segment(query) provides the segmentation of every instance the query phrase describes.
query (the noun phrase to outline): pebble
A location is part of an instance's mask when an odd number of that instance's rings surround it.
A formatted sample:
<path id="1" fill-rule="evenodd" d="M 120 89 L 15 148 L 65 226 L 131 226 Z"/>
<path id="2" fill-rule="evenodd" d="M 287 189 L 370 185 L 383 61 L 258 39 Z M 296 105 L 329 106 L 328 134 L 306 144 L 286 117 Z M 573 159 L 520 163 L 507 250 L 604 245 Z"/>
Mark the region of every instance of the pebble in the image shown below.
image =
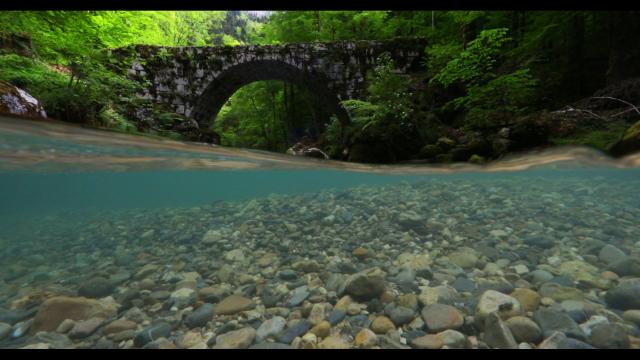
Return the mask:
<path id="1" fill-rule="evenodd" d="M 80 296 L 92 298 L 101 298 L 107 296 L 111 294 L 115 288 L 115 283 L 103 277 L 95 277 L 88 280 L 81 284 L 78 290 L 78 295 Z"/>
<path id="2" fill-rule="evenodd" d="M 0 340 L 1 340 L 8 336 L 12 328 L 13 327 L 9 324 L 0 322 Z"/>
<path id="3" fill-rule="evenodd" d="M 333 335 L 326 338 L 321 342 L 318 344 L 318 348 L 323 349 L 347 349 L 351 348 L 350 344 L 347 342 L 341 337 L 337 335 Z"/>
<path id="4" fill-rule="evenodd" d="M 371 324 L 371 329 L 374 333 L 383 335 L 390 331 L 395 329 L 395 325 L 394 324 L 388 317 L 384 316 L 380 316 L 375 318 Z"/>
<path id="5" fill-rule="evenodd" d="M 323 338 L 327 337 L 330 333 L 331 328 L 331 324 L 327 321 L 326 320 L 321 322 L 312 328 L 311 328 L 310 332 L 314 333 L 317 337 L 322 338 Z"/>
<path id="6" fill-rule="evenodd" d="M 414 310 L 403 306 L 398 306 L 393 308 L 388 315 L 392 321 L 396 326 L 401 326 L 410 322 L 413 320 L 415 315 Z"/>
<path id="7" fill-rule="evenodd" d="M 328 320 L 331 325 L 335 325 L 342 321 L 343 321 L 346 316 L 346 311 L 341 309 L 337 309 L 333 308 L 335 309 L 329 314 Z"/>
<path id="8" fill-rule="evenodd" d="M 358 333 L 355 337 L 354 341 L 354 345 L 358 348 L 369 349 L 376 345 L 378 341 L 377 335 L 372 331 L 368 329 L 364 328 L 358 332 Z"/>
<path id="9" fill-rule="evenodd" d="M 252 344 L 256 337 L 256 330 L 250 327 L 246 327 L 239 330 L 231 331 L 216 337 L 216 345 L 212 347 L 215 349 L 246 349 Z"/>
<path id="10" fill-rule="evenodd" d="M 512 316 L 521 315 L 523 310 L 519 301 L 514 297 L 492 290 L 486 290 L 480 297 L 475 314 L 479 322 L 482 323 L 487 316 L 492 313 L 497 311 L 501 318 L 505 320 Z"/>
<path id="11" fill-rule="evenodd" d="M 575 321 L 567 314 L 550 308 L 542 308 L 533 313 L 533 320 L 538 324 L 542 331 L 544 337 L 550 337 L 554 332 L 559 331 L 565 334 L 569 337 L 575 338 L 579 340 L 586 340 L 585 334 Z"/>
<path id="12" fill-rule="evenodd" d="M 444 344 L 441 336 L 432 334 L 428 334 L 423 336 L 417 337 L 411 340 L 410 343 L 413 348 L 420 349 L 440 349 Z"/>
<path id="13" fill-rule="evenodd" d="M 618 324 L 599 324 L 593 328 L 589 337 L 589 343 L 597 348 L 604 349 L 626 349 L 630 348 L 630 342 L 627 334 L 624 328 Z"/>
<path id="14" fill-rule="evenodd" d="M 635 282 L 624 283 L 613 289 L 607 291 L 605 298 L 607 304 L 612 307 L 621 310 L 625 310 L 640 309 L 640 281 Z"/>
<path id="15" fill-rule="evenodd" d="M 598 259 L 608 265 L 615 263 L 623 259 L 626 255 L 625 253 L 613 245 L 607 244 L 600 251 L 598 255 Z"/>
<path id="16" fill-rule="evenodd" d="M 277 340 L 282 343 L 289 344 L 293 341 L 296 337 L 301 336 L 308 331 L 311 327 L 311 323 L 306 320 L 300 320 L 293 326 L 286 329 L 277 336 Z"/>
<path id="17" fill-rule="evenodd" d="M 282 331 L 286 325 L 286 319 L 280 316 L 275 316 L 270 319 L 263 322 L 258 328 L 256 334 L 256 341 L 261 342 L 266 339 L 270 337 L 274 337 Z"/>
<path id="18" fill-rule="evenodd" d="M 69 338 L 74 339 L 78 339 L 87 337 L 94 333 L 104 322 L 106 320 L 102 318 L 92 318 L 87 320 L 83 321 L 76 322 L 74 326 L 68 334 Z"/>
<path id="19" fill-rule="evenodd" d="M 206 325 L 210 321 L 213 319 L 214 311 L 214 305 L 206 303 L 199 307 L 192 313 L 188 315 L 185 319 L 185 323 L 189 328 L 202 327 Z"/>
<path id="20" fill-rule="evenodd" d="M 429 332 L 440 332 L 449 329 L 459 329 L 464 323 L 464 318 L 460 311 L 453 307 L 453 306 L 441 304 L 433 304 L 423 308 L 421 315 L 428 328 Z"/>
<path id="21" fill-rule="evenodd" d="M 286 305 L 291 308 L 295 307 L 299 305 L 305 300 L 306 300 L 310 293 L 307 286 L 305 286 L 307 285 L 296 288 L 292 293 L 292 294 L 287 301 Z"/>
<path id="22" fill-rule="evenodd" d="M 628 256 L 610 264 L 608 268 L 619 276 L 631 276 L 640 277 L 640 256 Z"/>
<path id="23" fill-rule="evenodd" d="M 385 286 L 384 276 L 379 269 L 375 268 L 369 270 L 351 275 L 345 279 L 338 292 L 339 295 L 347 294 L 352 296 L 357 299 L 368 300 L 379 296 L 384 292 Z"/>
<path id="24" fill-rule="evenodd" d="M 540 327 L 532 320 L 526 317 L 522 316 L 514 316 L 505 321 L 505 323 L 508 327 L 513 335 L 514 338 L 517 342 L 536 343 L 542 339 L 542 333 Z"/>
<path id="25" fill-rule="evenodd" d="M 166 322 L 159 322 L 149 326 L 145 328 L 135 336 L 134 341 L 134 345 L 137 347 L 143 347 L 153 341 L 158 339 L 162 337 L 167 337 L 170 335 L 172 328 L 170 324 Z"/>
<path id="26" fill-rule="evenodd" d="M 235 294 L 227 297 L 215 306 L 215 313 L 218 315 L 232 315 L 242 311 L 250 310 L 255 308 L 255 303 L 250 299 L 244 297 L 240 295 Z"/>
<path id="27" fill-rule="evenodd" d="M 173 305 L 181 309 L 193 305 L 197 299 L 197 294 L 193 289 L 187 288 L 181 288 L 171 293 L 169 298 Z"/>
<path id="28" fill-rule="evenodd" d="M 442 340 L 443 346 L 454 349 L 463 349 L 468 348 L 469 342 L 465 335 L 455 330 L 446 330 L 436 335 Z"/>
<path id="29" fill-rule="evenodd" d="M 627 321 L 634 323 L 636 326 L 640 326 L 640 310 L 627 310 L 622 314 L 622 318 Z"/>
<path id="30" fill-rule="evenodd" d="M 61 322 L 59 326 L 57 327 L 56 332 L 63 334 L 65 334 L 69 332 L 74 326 L 75 325 L 75 321 L 71 319 L 65 319 L 65 320 Z"/>
<path id="31" fill-rule="evenodd" d="M 529 289 L 523 288 L 517 288 L 509 295 L 518 300 L 522 307 L 525 312 L 533 312 L 539 307 L 541 298 L 540 294 L 535 291 Z"/>
<path id="32" fill-rule="evenodd" d="M 503 323 L 503 322 L 496 312 L 489 314 L 485 320 L 483 341 L 492 348 L 505 349 L 518 349 L 518 344 L 515 339 L 508 326 Z"/>

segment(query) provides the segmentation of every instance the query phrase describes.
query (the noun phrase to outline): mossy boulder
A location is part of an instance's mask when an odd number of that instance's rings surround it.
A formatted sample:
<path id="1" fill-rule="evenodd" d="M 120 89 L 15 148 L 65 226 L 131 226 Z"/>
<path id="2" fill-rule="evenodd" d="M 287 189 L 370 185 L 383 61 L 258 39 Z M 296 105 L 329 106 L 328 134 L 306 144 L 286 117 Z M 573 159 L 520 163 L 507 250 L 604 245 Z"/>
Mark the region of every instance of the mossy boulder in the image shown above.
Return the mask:
<path id="1" fill-rule="evenodd" d="M 622 156 L 640 151 L 640 120 L 633 125 L 625 131 L 624 136 L 609 149 L 610 153 L 615 156 Z"/>

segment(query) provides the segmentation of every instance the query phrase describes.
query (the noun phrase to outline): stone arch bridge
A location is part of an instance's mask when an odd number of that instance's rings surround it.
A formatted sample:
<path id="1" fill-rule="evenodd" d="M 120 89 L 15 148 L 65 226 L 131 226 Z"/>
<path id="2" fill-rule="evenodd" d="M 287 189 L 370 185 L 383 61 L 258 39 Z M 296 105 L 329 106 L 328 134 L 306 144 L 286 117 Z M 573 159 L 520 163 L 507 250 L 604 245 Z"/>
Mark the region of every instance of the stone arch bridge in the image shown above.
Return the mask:
<path id="1" fill-rule="evenodd" d="M 348 113 L 338 104 L 341 100 L 362 98 L 366 91 L 365 79 L 367 71 L 373 68 L 378 56 L 386 52 L 390 53 L 399 73 L 407 73 L 421 70 L 421 62 L 427 42 L 420 38 L 400 38 L 386 41 L 345 41 L 306 43 L 279 45 L 222 46 L 212 47 L 166 47 L 139 45 L 114 51 L 134 56 L 128 71 L 129 77 L 144 84 L 143 98 L 167 105 L 176 112 L 196 121 L 202 130 L 212 125 L 220 109 L 233 93 L 241 87 L 255 81 L 270 80 L 281 80 L 305 87 L 315 95 L 314 101 L 324 110 L 337 115 L 342 122 L 349 121 Z"/>

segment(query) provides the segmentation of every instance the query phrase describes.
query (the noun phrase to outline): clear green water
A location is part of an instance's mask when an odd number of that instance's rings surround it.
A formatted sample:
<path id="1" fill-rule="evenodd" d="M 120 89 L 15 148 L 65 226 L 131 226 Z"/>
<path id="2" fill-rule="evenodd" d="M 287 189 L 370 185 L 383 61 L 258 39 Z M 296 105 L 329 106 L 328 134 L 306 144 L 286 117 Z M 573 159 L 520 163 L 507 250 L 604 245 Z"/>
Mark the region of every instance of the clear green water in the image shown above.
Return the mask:
<path id="1" fill-rule="evenodd" d="M 154 253 L 154 264 L 170 265 L 187 261 L 184 271 L 198 271 L 206 281 L 197 287 L 226 283 L 216 276 L 219 266 L 207 270 L 206 261 L 210 258 L 239 270 L 244 267 L 223 257 L 236 246 L 256 256 L 270 251 L 283 252 L 283 265 L 306 259 L 333 256 L 349 257 L 358 271 L 374 265 L 394 274 L 393 260 L 401 253 L 429 253 L 445 242 L 443 254 L 468 246 L 488 257 L 482 261 L 491 261 L 487 247 L 514 252 L 533 270 L 554 254 L 568 261 L 582 255 L 602 272 L 607 266 L 598 263 L 598 245 L 613 244 L 630 256 L 640 251 L 640 168 L 636 157 L 616 162 L 590 150 L 563 149 L 511 159 L 488 168 L 468 167 L 387 166 L 379 167 L 324 162 L 253 151 L 223 149 L 98 132 L 56 124 L 23 122 L 15 119 L 0 119 L 0 290 L 0 308 L 13 311 L 40 304 L 16 305 L 16 300 L 45 290 L 73 294 L 86 279 L 120 271 L 135 274 L 149 261 L 141 253 Z M 233 240 L 218 247 L 199 245 L 207 231 L 221 229 Z M 369 247 L 383 256 L 368 263 L 359 263 L 350 253 L 356 246 Z M 558 242 L 556 247 L 537 249 L 524 240 L 543 235 Z M 0 346 L 15 347 L 33 343 L 29 335 L 0 341 Z M 280 281 L 251 267 L 246 272 L 269 283 Z M 505 228 L 514 238 L 492 239 L 489 232 Z M 138 280 L 130 280 L 112 290 L 115 299 Z M 443 224 L 457 236 L 443 234 L 441 226 L 430 228 L 430 220 Z M 116 261 L 123 253 L 138 259 L 127 264 Z M 402 220 L 405 213 L 418 217 L 413 223 Z M 295 224 L 298 230 L 285 231 L 283 224 Z M 413 242 L 392 241 L 386 242 L 407 235 Z M 281 244 L 292 244 L 288 255 Z M 239 292 L 242 286 L 227 280 Z"/>

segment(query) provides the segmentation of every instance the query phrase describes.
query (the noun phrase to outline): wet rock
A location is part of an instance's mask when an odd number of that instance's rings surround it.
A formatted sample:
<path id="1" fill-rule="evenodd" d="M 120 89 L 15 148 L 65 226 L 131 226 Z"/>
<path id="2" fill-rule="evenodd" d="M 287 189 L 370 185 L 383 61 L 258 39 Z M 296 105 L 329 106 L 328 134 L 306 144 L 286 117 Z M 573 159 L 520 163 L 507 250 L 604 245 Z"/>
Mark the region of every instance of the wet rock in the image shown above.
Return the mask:
<path id="1" fill-rule="evenodd" d="M 217 349 L 246 349 L 252 344 L 255 339 L 256 335 L 256 330 L 250 327 L 249 327 L 233 331 L 220 335 L 216 337 L 216 345 L 212 348 Z"/>
<path id="2" fill-rule="evenodd" d="M 414 319 L 414 310 L 402 306 L 398 306 L 393 308 L 388 314 L 390 318 L 396 326 L 401 326 L 410 322 Z"/>
<path id="3" fill-rule="evenodd" d="M 471 249 L 466 249 L 456 251 L 448 255 L 449 259 L 455 264 L 461 267 L 466 269 L 470 269 L 475 267 L 478 260 L 476 253 Z"/>
<path id="4" fill-rule="evenodd" d="M 517 343 L 512 334 L 508 326 L 505 325 L 496 313 L 492 313 L 485 319 L 484 334 L 483 339 L 486 344 L 493 348 L 504 349 L 517 349 L 518 347 Z"/>
<path id="5" fill-rule="evenodd" d="M 567 337 L 567 336 L 563 333 L 559 331 L 554 331 L 540 343 L 537 347 L 537 349 L 558 349 L 560 344 L 561 343 L 568 338 Z"/>
<path id="6" fill-rule="evenodd" d="M 355 337 L 354 341 L 354 345 L 358 348 L 369 349 L 376 345 L 378 341 L 377 335 L 369 329 L 364 328 L 358 332 L 358 333 Z"/>
<path id="7" fill-rule="evenodd" d="M 263 342 L 261 343 L 255 344 L 250 346 L 249 349 L 266 349 L 264 350 L 273 349 L 278 349 L 276 350 L 285 349 L 294 349 L 290 345 L 281 343 Z"/>
<path id="8" fill-rule="evenodd" d="M 474 281 L 467 278 L 458 278 L 452 283 L 452 287 L 456 289 L 457 291 L 462 292 L 472 292 L 476 290 L 476 284 Z"/>
<path id="9" fill-rule="evenodd" d="M 312 328 L 311 328 L 310 332 L 314 333 L 317 337 L 321 339 L 326 337 L 329 336 L 331 328 L 331 324 L 327 321 L 326 320 L 321 322 Z"/>
<path id="10" fill-rule="evenodd" d="M 74 339 L 79 339 L 87 337 L 94 333 L 104 322 L 106 320 L 103 318 L 91 318 L 91 319 L 83 321 L 76 322 L 74 326 L 68 334 L 69 338 Z"/>
<path id="11" fill-rule="evenodd" d="M 559 302 L 567 300 L 584 300 L 584 295 L 579 289 L 560 285 L 560 284 L 549 282 L 541 286 L 538 292 L 543 297 L 547 297 Z"/>
<path id="12" fill-rule="evenodd" d="M 509 295 L 518 300 L 522 306 L 523 310 L 526 312 L 531 312 L 535 311 L 538 307 L 541 300 L 541 296 L 536 292 L 532 290 L 523 288 L 517 288 Z"/>
<path id="13" fill-rule="evenodd" d="M 385 286 L 384 277 L 384 273 L 375 268 L 351 275 L 347 278 L 341 286 L 337 294 L 341 296 L 345 294 L 349 294 L 357 299 L 364 300 L 368 300 L 380 296 L 384 291 Z"/>
<path id="14" fill-rule="evenodd" d="M 180 309 L 181 309 L 194 304 L 197 299 L 197 293 L 193 289 L 187 288 L 181 288 L 170 294 L 169 298 L 173 305 Z"/>
<path id="15" fill-rule="evenodd" d="M 490 314 L 497 311 L 500 317 L 505 320 L 510 317 L 522 314 L 522 307 L 519 301 L 515 298 L 505 294 L 492 290 L 486 290 L 480 297 L 475 314 L 478 321 L 482 324 L 485 318 Z"/>
<path id="16" fill-rule="evenodd" d="M 594 327 L 589 338 L 589 343 L 590 343 L 597 348 L 604 349 L 626 349 L 630 348 L 630 344 L 629 339 L 623 327 L 617 324 L 601 324 Z"/>
<path id="17" fill-rule="evenodd" d="M 348 349 L 351 347 L 349 343 L 344 340 L 341 336 L 337 335 L 333 335 L 326 338 L 321 342 L 318 344 L 318 348 L 321 349 Z"/>
<path id="18" fill-rule="evenodd" d="M 456 349 L 463 349 L 468 348 L 469 344 L 468 340 L 465 335 L 455 330 L 446 330 L 436 335 L 441 339 L 443 344 L 449 348 Z"/>
<path id="19" fill-rule="evenodd" d="M 571 338 L 565 338 L 561 340 L 560 340 L 557 345 L 556 349 L 595 349 L 593 346 L 581 341 Z"/>
<path id="20" fill-rule="evenodd" d="M 170 324 L 164 321 L 160 321 L 145 328 L 135 336 L 134 341 L 134 346 L 139 347 L 144 347 L 148 344 L 160 338 L 167 338 L 171 334 L 172 328 Z"/>
<path id="21" fill-rule="evenodd" d="M 75 321 L 70 319 L 66 319 L 57 327 L 56 332 L 58 333 L 65 334 L 69 332 L 75 325 Z"/>
<path id="22" fill-rule="evenodd" d="M 25 320 L 31 317 L 38 312 L 38 307 L 34 307 L 27 310 L 20 310 L 8 311 L 0 308 L 0 322 L 4 322 L 12 325 Z"/>
<path id="23" fill-rule="evenodd" d="M 88 280 L 81 284 L 78 290 L 78 295 L 80 296 L 92 298 L 101 298 L 107 296 L 111 294 L 115 288 L 115 284 L 109 280 L 105 278 L 101 277 L 95 277 Z"/>
<path id="24" fill-rule="evenodd" d="M 202 327 L 206 325 L 207 323 L 213 319 L 214 312 L 214 308 L 212 304 L 205 303 L 199 307 L 192 313 L 185 318 L 185 323 L 189 328 Z"/>
<path id="25" fill-rule="evenodd" d="M 1 340 L 8 336 L 12 328 L 12 326 L 6 323 L 0 323 L 0 340 Z"/>
<path id="26" fill-rule="evenodd" d="M 635 324 L 636 326 L 640 326 L 640 310 L 628 310 L 623 313 L 622 318 L 625 320 Z"/>
<path id="27" fill-rule="evenodd" d="M 463 315 L 457 309 L 452 306 L 441 304 L 434 304 L 424 307 L 421 314 L 428 328 L 429 332 L 439 332 L 450 329 L 458 329 L 463 325 L 464 321 Z"/>
<path id="28" fill-rule="evenodd" d="M 278 274 L 278 278 L 282 279 L 283 280 L 294 280 L 298 278 L 298 275 L 296 271 L 289 269 L 283 269 L 285 270 L 281 270 Z"/>
<path id="29" fill-rule="evenodd" d="M 586 337 L 583 331 L 571 317 L 565 313 L 549 308 L 544 308 L 536 311 L 533 316 L 533 320 L 540 326 L 544 337 L 548 337 L 556 331 L 559 331 L 565 334 L 569 337 L 581 340 L 586 340 Z"/>
<path id="30" fill-rule="evenodd" d="M 538 270 L 540 269 L 530 272 L 529 274 L 531 281 L 535 284 L 541 284 L 552 280 L 554 276 L 554 275 L 549 272 L 545 270 Z"/>
<path id="31" fill-rule="evenodd" d="M 628 256 L 610 264 L 608 268 L 619 276 L 640 276 L 640 256 Z"/>
<path id="32" fill-rule="evenodd" d="M 428 334 L 423 336 L 414 338 L 410 341 L 411 347 L 418 349 L 439 349 L 445 344 L 439 335 Z"/>
<path id="33" fill-rule="evenodd" d="M 242 311 L 250 310 L 255 308 L 255 304 L 252 300 L 239 295 L 234 294 L 226 298 L 215 306 L 215 313 L 218 315 L 232 315 Z"/>
<path id="34" fill-rule="evenodd" d="M 598 254 L 599 260 L 609 265 L 617 262 L 623 259 L 626 255 L 625 253 L 613 245 L 607 244 L 602 248 Z"/>
<path id="35" fill-rule="evenodd" d="M 610 306 L 617 309 L 623 310 L 636 309 L 640 309 L 640 281 L 634 282 L 624 283 L 615 288 L 608 291 L 605 296 L 606 303 Z"/>
<path id="36" fill-rule="evenodd" d="M 338 309 L 334 309 L 329 315 L 328 320 L 331 325 L 335 325 L 342 321 L 346 316 L 346 311 L 344 310 Z"/>
<path id="37" fill-rule="evenodd" d="M 551 248 L 556 245 L 556 242 L 552 239 L 547 237 L 541 236 L 528 236 L 524 238 L 524 243 L 530 246 L 537 247 L 543 249 L 547 249 Z"/>
<path id="38" fill-rule="evenodd" d="M 293 341 L 296 337 L 301 336 L 308 331 L 311 327 L 311 323 L 306 320 L 301 320 L 293 326 L 286 329 L 278 335 L 277 340 L 282 343 L 289 344 Z"/>
<path id="39" fill-rule="evenodd" d="M 522 316 L 516 316 L 508 319 L 505 323 L 508 327 L 512 334 L 514 338 L 518 343 L 523 342 L 532 343 L 536 343 L 541 340 L 542 336 L 542 332 L 539 326 L 532 320 L 526 317 Z"/>
<path id="40" fill-rule="evenodd" d="M 166 338 L 162 337 L 158 339 L 157 339 L 146 344 L 143 348 L 144 349 L 177 349 L 176 345 L 172 342 Z"/>
<path id="41" fill-rule="evenodd" d="M 284 328 L 286 324 L 286 319 L 280 316 L 276 316 L 272 318 L 263 322 L 258 328 L 256 334 L 256 341 L 261 342 L 267 338 L 275 336 L 281 332 Z"/>
<path id="42" fill-rule="evenodd" d="M 32 319 L 17 323 L 13 326 L 12 332 L 11 330 L 10 334 L 10 338 L 15 339 L 25 336 L 33 324 L 33 319 Z"/>
<path id="43" fill-rule="evenodd" d="M 375 318 L 371 324 L 371 329 L 374 333 L 382 335 L 386 334 L 387 332 L 395 329 L 395 325 L 394 324 L 388 317 L 384 316 L 380 316 Z"/>
<path id="44" fill-rule="evenodd" d="M 117 333 L 128 330 L 136 330 L 138 325 L 134 322 L 126 319 L 119 319 L 112 322 L 106 326 L 104 330 L 104 334 L 107 335 Z"/>
<path id="45" fill-rule="evenodd" d="M 45 301 L 41 306 L 34 320 L 31 332 L 36 333 L 40 331 L 53 331 L 66 319 L 70 319 L 78 321 L 85 320 L 94 317 L 110 318 L 116 314 L 117 308 L 113 305 L 95 300 L 84 298 L 58 297 L 54 297 Z"/>
<path id="46" fill-rule="evenodd" d="M 307 286 L 305 286 L 307 285 L 296 288 L 292 293 L 292 294 L 287 301 L 286 304 L 289 307 L 295 307 L 299 305 L 305 300 L 306 300 L 310 293 Z"/>

